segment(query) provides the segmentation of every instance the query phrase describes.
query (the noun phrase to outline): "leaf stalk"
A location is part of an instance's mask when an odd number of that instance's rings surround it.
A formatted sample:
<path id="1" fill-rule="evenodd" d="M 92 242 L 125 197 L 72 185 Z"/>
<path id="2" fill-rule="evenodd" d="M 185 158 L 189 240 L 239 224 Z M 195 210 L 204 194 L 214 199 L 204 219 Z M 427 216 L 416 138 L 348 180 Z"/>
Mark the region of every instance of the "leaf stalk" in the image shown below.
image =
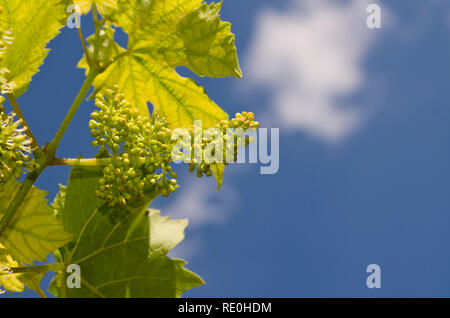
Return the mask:
<path id="1" fill-rule="evenodd" d="M 109 158 L 101 158 L 77 159 L 59 158 L 55 158 L 50 164 L 50 166 L 81 166 L 92 167 L 105 166 L 111 163 L 111 159 Z"/>
<path id="2" fill-rule="evenodd" d="M 55 156 L 58 147 L 66 131 L 74 117 L 83 100 L 87 94 L 95 78 L 100 72 L 98 67 L 94 66 L 90 71 L 64 120 L 51 143 L 47 145 L 44 149 L 46 153 L 41 157 L 37 158 L 38 168 L 30 172 L 27 176 L 13 199 L 4 215 L 0 220 L 0 238 L 5 232 L 25 198 L 40 175 L 52 162 Z"/>
<path id="3" fill-rule="evenodd" d="M 21 121 L 22 127 L 26 128 L 25 129 L 25 132 L 30 139 L 31 140 L 32 150 L 40 149 L 39 145 L 36 138 L 32 132 L 28 123 L 25 118 L 17 101 L 15 96 L 12 94 L 8 93 L 6 95 L 16 115 Z"/>
<path id="4" fill-rule="evenodd" d="M 58 264 L 49 264 L 32 266 L 16 267 L 8 268 L 5 270 L 0 270 L 0 276 L 3 275 L 13 274 L 28 273 L 44 273 L 48 271 L 54 271 L 59 272 L 64 270 L 65 269 L 65 265 L 60 263 Z"/>

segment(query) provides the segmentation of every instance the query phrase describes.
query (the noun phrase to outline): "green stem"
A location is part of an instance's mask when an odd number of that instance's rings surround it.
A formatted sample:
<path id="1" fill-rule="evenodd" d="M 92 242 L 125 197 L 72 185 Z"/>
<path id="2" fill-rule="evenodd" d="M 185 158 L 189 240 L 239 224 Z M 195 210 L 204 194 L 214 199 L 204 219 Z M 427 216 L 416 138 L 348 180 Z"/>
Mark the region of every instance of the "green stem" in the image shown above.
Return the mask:
<path id="1" fill-rule="evenodd" d="M 28 266 L 22 267 L 18 267 L 8 268 L 5 274 L 9 274 L 14 273 L 12 274 L 27 273 L 43 273 L 49 271 L 55 271 L 57 272 L 64 271 L 66 265 L 62 264 L 47 264 L 45 265 Z"/>
<path id="2" fill-rule="evenodd" d="M 92 67 L 92 62 L 91 62 L 88 50 L 84 37 L 81 27 L 81 25 L 79 25 L 80 21 L 79 23 L 78 18 L 76 18 L 77 24 L 78 33 L 82 44 L 83 50 L 85 54 L 86 58 L 86 60 L 89 66 Z"/>
<path id="3" fill-rule="evenodd" d="M 92 5 L 92 9 L 93 19 L 95 27 L 95 37 L 94 56 L 94 61 L 98 66 L 99 64 L 99 56 L 100 38 L 100 34 L 102 23 L 98 18 L 97 8 L 95 2 Z"/>
<path id="4" fill-rule="evenodd" d="M 131 51 L 127 50 L 117 55 L 112 59 L 108 62 L 104 64 L 101 68 L 101 70 L 102 72 L 108 68 L 110 66 L 125 56 L 131 53 Z"/>
<path id="5" fill-rule="evenodd" d="M 50 166 L 85 166 L 92 167 L 101 166 L 105 166 L 111 163 L 111 159 L 109 158 L 101 158 L 79 159 L 73 159 L 55 158 L 50 164 Z"/>
<path id="6" fill-rule="evenodd" d="M 19 118 L 22 122 L 22 127 L 24 127 L 25 131 L 25 132 L 30 139 L 32 144 L 32 149 L 38 149 L 40 148 L 36 138 L 32 132 L 29 125 L 26 120 L 17 101 L 15 96 L 12 94 L 6 94 L 7 97 L 18 119 Z"/>
<path id="7" fill-rule="evenodd" d="M 19 190 L 12 201 L 0 222 L 0 238 L 4 232 L 15 215 L 16 212 L 28 193 L 35 182 L 39 176 L 43 169 L 39 168 L 39 169 L 32 172 L 28 175 L 22 184 Z"/>
<path id="8" fill-rule="evenodd" d="M 47 165 L 51 163 L 56 153 L 56 151 L 64 135 L 75 115 L 77 111 L 89 90 L 93 82 L 96 77 L 100 72 L 98 67 L 94 65 L 90 70 L 85 81 L 82 86 L 67 115 L 56 134 L 54 138 L 47 148 Z"/>
<path id="9" fill-rule="evenodd" d="M 61 126 L 55 136 L 53 140 L 48 146 L 46 150 L 46 155 L 38 161 L 38 168 L 35 170 L 30 172 L 24 181 L 13 199 L 4 215 L 0 220 L 0 237 L 2 236 L 22 203 L 35 182 L 39 176 L 53 160 L 55 154 L 60 142 L 83 100 L 90 88 L 92 83 L 99 72 L 98 67 L 94 66 L 90 71 L 78 94 Z"/>

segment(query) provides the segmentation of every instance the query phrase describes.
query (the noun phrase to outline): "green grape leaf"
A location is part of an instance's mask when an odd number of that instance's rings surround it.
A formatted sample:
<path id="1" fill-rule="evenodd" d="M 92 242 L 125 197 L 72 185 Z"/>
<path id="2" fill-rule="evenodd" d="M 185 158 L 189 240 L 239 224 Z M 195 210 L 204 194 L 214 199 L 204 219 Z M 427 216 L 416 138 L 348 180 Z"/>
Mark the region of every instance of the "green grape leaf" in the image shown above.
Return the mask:
<path id="1" fill-rule="evenodd" d="M 45 262 L 47 256 L 55 250 L 72 240 L 73 236 L 64 231 L 62 223 L 57 219 L 52 210 L 47 204 L 47 200 L 43 197 L 48 194 L 34 186 L 27 195 L 19 207 L 18 211 L 9 224 L 6 230 L 0 237 L 0 242 L 7 250 L 10 255 L 20 263 L 31 264 L 35 261 Z M 4 215 L 10 203 L 20 187 L 20 183 L 15 181 L 11 181 L 4 186 L 0 192 L 0 219 Z"/>
<path id="2" fill-rule="evenodd" d="M 100 46 L 98 49 L 98 61 L 104 64 L 110 63 L 118 56 L 125 53 L 127 51 L 121 47 L 116 43 L 114 39 L 115 29 L 110 26 L 104 26 L 104 28 L 100 31 L 99 36 L 99 40 Z M 87 51 L 87 53 L 92 61 L 94 58 L 95 34 L 86 39 L 89 45 Z M 79 62 L 78 67 L 81 68 L 89 69 L 89 66 L 85 57 Z"/>
<path id="3" fill-rule="evenodd" d="M 53 281 L 51 290 L 56 296 L 79 297 L 105 297 L 109 298 L 128 297 L 178 297 L 188 289 L 201 285 L 203 281 L 198 276 L 184 268 L 186 261 L 168 258 L 166 254 L 184 238 L 184 230 L 188 222 L 184 220 L 175 221 L 160 215 L 159 211 L 149 210 L 145 207 L 135 208 L 111 208 L 95 197 L 94 193 L 101 170 L 97 168 L 77 167 L 72 170 L 66 194 L 65 206 L 60 213 L 67 230 L 77 235 L 76 240 L 60 251 L 65 264 L 78 264 L 81 270 L 81 289 L 63 289 L 64 275 L 60 275 Z"/>
<path id="4" fill-rule="evenodd" d="M 89 13 L 93 4 L 95 3 L 97 8 L 98 12 L 103 15 L 111 13 L 114 10 L 118 8 L 117 4 L 117 0 L 73 0 L 73 3 L 78 6 L 79 6 L 80 10 L 80 13 L 85 14 Z"/>
<path id="5" fill-rule="evenodd" d="M 55 215 L 58 215 L 59 213 L 62 209 L 64 207 L 66 194 L 66 186 L 64 186 L 60 184 L 59 187 L 59 191 L 54 200 L 51 204 L 50 206 L 52 209 Z"/>
<path id="6" fill-rule="evenodd" d="M 167 43 L 163 46 L 159 48 L 159 53 L 164 55 L 168 61 L 171 61 L 171 65 L 184 65 L 188 67 L 199 76 L 222 77 L 226 76 L 243 77 L 238 62 L 234 36 L 231 32 L 231 24 L 229 23 L 220 21 L 220 11 L 222 3 L 213 4 L 208 5 L 204 3 L 199 7 L 190 13 L 183 18 L 178 25 L 178 33 L 182 43 L 178 39 L 177 43 Z"/>
<path id="7" fill-rule="evenodd" d="M 241 77 L 231 25 L 221 21 L 219 13 L 222 4 L 206 4 L 199 0 L 157 0 L 151 1 L 139 0 L 119 1 L 119 8 L 112 19 L 113 23 L 121 27 L 129 36 L 127 52 L 93 82 L 97 92 L 117 84 L 128 100 L 136 106 L 144 116 L 149 116 L 147 102 L 151 103 L 158 114 L 165 117 L 172 128 L 191 126 L 195 120 L 202 120 L 205 128 L 213 127 L 218 121 L 229 118 L 227 114 L 207 96 L 203 88 L 199 86 L 191 79 L 180 76 L 174 69 L 179 66 L 186 66 L 199 76 L 222 77 L 228 76 Z M 85 62 L 79 65 L 86 67 Z"/>
<path id="8" fill-rule="evenodd" d="M 8 45 L 1 63 L 1 67 L 10 70 L 5 76 L 8 88 L 14 95 L 19 96 L 25 92 L 33 77 L 38 71 L 49 51 L 46 47 L 47 43 L 56 36 L 63 25 L 67 14 L 65 12 L 68 0 L 31 0 L 27 1 L 19 0 L 0 0 L 0 6 L 4 9 L 0 15 L 1 25 L 11 32 L 12 39 L 12 45 Z"/>
<path id="9" fill-rule="evenodd" d="M 26 289 L 26 287 L 37 292 L 41 297 L 45 297 L 45 294 L 40 287 L 40 282 L 44 274 L 45 273 L 10 273 L 6 271 L 10 268 L 18 267 L 19 263 L 13 259 L 4 246 L 0 244 L 0 292 L 2 288 L 6 291 L 13 292 L 24 292 Z"/>
<path id="10" fill-rule="evenodd" d="M 211 169 L 215 177 L 218 187 L 217 186 L 217 191 L 219 191 L 223 183 L 223 181 L 225 170 L 225 165 L 223 164 L 213 164 L 211 167 Z"/>
<path id="11" fill-rule="evenodd" d="M 226 119 L 228 115 L 213 102 L 210 99 L 205 93 L 203 88 L 197 85 L 192 79 L 184 78 L 177 74 L 174 70 L 149 60 L 145 54 L 137 54 L 127 55 L 115 63 L 104 73 L 98 76 L 94 84 L 98 87 L 112 87 L 117 84 L 119 87 L 119 91 L 123 92 L 128 100 L 134 104 L 140 111 L 142 115 L 148 117 L 148 113 L 147 100 L 151 100 L 157 113 L 168 120 L 169 126 L 173 128 L 193 126 L 194 120 L 202 120 L 203 127 L 207 128 L 213 126 L 222 119 Z"/>
<path id="12" fill-rule="evenodd" d="M 115 29 L 109 26 L 105 26 L 100 32 L 99 36 L 99 40 L 100 46 L 98 52 L 98 58 L 101 63 L 105 63 L 112 62 L 113 58 L 121 54 L 127 50 L 120 47 L 114 40 Z M 92 61 L 94 54 L 95 35 L 93 35 L 86 40 L 90 45 L 87 49 Z M 82 65 L 80 61 L 79 67 L 88 68 L 87 64 L 84 58 L 83 60 L 86 64 Z"/>

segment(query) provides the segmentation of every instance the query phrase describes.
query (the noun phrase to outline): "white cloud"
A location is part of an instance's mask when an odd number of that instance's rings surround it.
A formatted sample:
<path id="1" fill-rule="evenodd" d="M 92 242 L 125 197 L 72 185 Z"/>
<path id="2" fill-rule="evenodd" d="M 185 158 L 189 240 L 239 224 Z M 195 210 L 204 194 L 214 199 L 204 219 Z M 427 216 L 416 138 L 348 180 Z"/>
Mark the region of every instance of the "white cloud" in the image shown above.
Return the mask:
<path id="1" fill-rule="evenodd" d="M 189 218 L 189 226 L 196 227 L 208 224 L 213 224 L 222 223 L 226 221 L 231 211 L 235 208 L 238 201 L 238 197 L 231 187 L 223 187 L 220 192 L 217 192 L 214 178 L 189 181 L 189 184 L 183 184 L 179 190 L 180 192 L 173 203 L 168 207 L 164 209 L 164 214 L 170 215 L 174 219 Z"/>
<path id="2" fill-rule="evenodd" d="M 364 115 L 360 107 L 342 104 L 342 99 L 356 93 L 363 87 L 366 77 L 362 64 L 366 56 L 381 30 L 369 30 L 366 25 L 367 14 L 366 9 L 370 2 L 365 0 L 352 0 L 345 2 L 338 2 L 334 0 L 292 0 L 288 9 L 284 11 L 266 10 L 259 15 L 255 28 L 256 32 L 245 64 L 250 83 L 266 86 L 272 89 L 271 111 L 265 118 L 273 118 L 286 128 L 302 130 L 329 141 L 341 140 L 353 131 L 359 126 Z M 387 9 L 383 8 L 382 15 L 383 19 L 389 16 Z M 384 28 L 386 21 L 382 19 Z"/>
<path id="3" fill-rule="evenodd" d="M 187 218 L 189 221 L 189 229 L 195 230 L 189 234 L 181 244 L 176 247 L 170 252 L 169 256 L 187 259 L 191 259 L 197 255 L 201 249 L 203 244 L 202 240 L 196 232 L 200 227 L 215 224 L 221 224 L 227 221 L 230 216 L 236 209 L 239 204 L 239 195 L 229 186 L 223 186 L 219 193 L 216 191 L 217 187 L 214 178 L 202 179 L 197 179 L 193 178 L 176 191 L 180 191 L 179 192 L 173 203 L 163 209 L 163 213 L 170 216 L 173 219 L 182 219 Z"/>

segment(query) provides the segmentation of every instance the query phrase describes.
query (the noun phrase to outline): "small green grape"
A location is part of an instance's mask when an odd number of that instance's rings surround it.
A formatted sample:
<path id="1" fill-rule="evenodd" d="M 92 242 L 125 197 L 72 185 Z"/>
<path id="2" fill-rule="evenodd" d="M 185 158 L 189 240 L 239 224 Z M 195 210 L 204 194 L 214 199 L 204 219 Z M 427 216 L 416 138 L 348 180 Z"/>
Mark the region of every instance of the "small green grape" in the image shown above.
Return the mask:
<path id="1" fill-rule="evenodd" d="M 108 156 L 112 163 L 103 169 L 103 176 L 100 180 L 96 195 L 108 202 L 110 206 L 120 205 L 125 206 L 134 198 L 139 198 L 150 192 L 164 196 L 168 196 L 178 188 L 177 175 L 172 169 L 171 165 L 172 159 L 171 155 L 173 147 L 180 141 L 172 137 L 172 131 L 168 127 L 167 121 L 155 114 L 149 119 L 142 118 L 138 112 L 116 88 L 105 91 L 105 95 L 97 95 L 95 104 L 98 109 L 92 112 L 89 126 L 93 139 L 92 146 L 99 147 L 100 152 Z M 254 114 L 248 112 L 239 113 L 231 120 L 222 120 L 216 126 L 224 135 L 224 141 L 243 137 L 236 133 L 229 133 L 228 128 L 240 128 L 244 131 L 250 129 L 255 129 L 259 127 L 259 123 L 254 121 Z M 192 159 L 189 164 L 189 170 L 192 174 L 195 170 L 198 177 L 212 176 L 211 164 Z M 196 144 L 191 145 L 191 152 L 204 150 L 206 146 L 219 141 L 214 141 L 211 136 L 205 135 L 200 146 Z M 245 146 L 253 141 L 247 137 L 243 138 Z M 234 160 L 237 161 L 237 143 L 234 147 Z M 223 152 L 225 157 L 227 148 L 225 141 Z M 194 131 L 193 126 L 189 130 L 193 137 Z"/>
<path id="2" fill-rule="evenodd" d="M 259 122 L 255 121 L 254 113 L 250 112 L 243 112 L 241 113 L 236 113 L 235 118 L 228 120 L 222 120 L 214 127 L 220 129 L 223 135 L 223 151 L 222 149 L 223 158 L 222 162 L 226 165 L 230 164 L 226 159 L 227 150 L 230 145 L 226 143 L 230 138 L 234 138 L 233 155 L 233 161 L 237 161 L 238 149 L 238 145 L 247 146 L 255 140 L 247 135 L 244 139 L 239 133 L 239 131 L 246 132 L 244 131 L 255 130 L 261 126 Z M 210 164 L 198 163 L 193 159 L 191 159 L 189 167 L 189 172 L 192 173 L 196 170 L 196 174 L 200 179 L 204 175 L 210 177 L 213 175 Z M 191 155 L 197 148 L 205 149 L 207 145 L 212 145 L 220 142 L 217 140 L 213 140 L 206 135 L 202 140 L 202 145 L 192 145 Z M 228 128 L 236 129 L 234 133 L 229 133 Z M 191 137 L 194 135 L 193 128 L 191 128 Z M 213 150 L 211 154 L 215 155 L 215 150 Z M 243 141 L 240 141 L 242 137 Z"/>
<path id="3" fill-rule="evenodd" d="M 110 206 L 120 205 L 126 206 L 131 199 L 141 197 L 150 192 L 156 192 L 161 195 L 167 196 L 174 192 L 178 187 L 176 180 L 177 174 L 172 172 L 171 161 L 171 152 L 173 145 L 171 138 L 172 133 L 164 119 L 155 115 L 149 120 L 142 118 L 134 107 L 126 101 L 123 94 L 117 93 L 117 88 L 106 91 L 105 96 L 97 95 L 95 104 L 99 109 L 93 112 L 89 124 L 91 135 L 95 140 L 91 143 L 95 147 L 100 146 L 100 152 L 106 153 L 111 159 L 111 164 L 103 169 L 104 178 L 99 179 L 99 185 L 96 195 L 107 201 Z"/>

